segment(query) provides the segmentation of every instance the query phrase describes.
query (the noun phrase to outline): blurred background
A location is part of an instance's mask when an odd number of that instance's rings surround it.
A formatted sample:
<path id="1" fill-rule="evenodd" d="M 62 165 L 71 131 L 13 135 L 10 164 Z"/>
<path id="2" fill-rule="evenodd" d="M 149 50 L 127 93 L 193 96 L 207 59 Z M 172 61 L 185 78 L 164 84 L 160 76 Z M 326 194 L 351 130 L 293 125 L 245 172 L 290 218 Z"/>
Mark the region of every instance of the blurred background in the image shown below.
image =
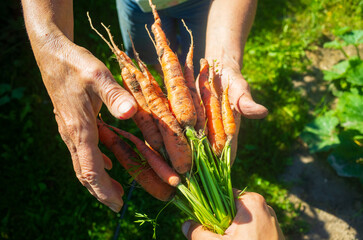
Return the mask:
<path id="1" fill-rule="evenodd" d="M 260 193 L 275 210 L 287 239 L 363 239 L 363 73 L 363 0 L 260 0 L 255 21 L 245 49 L 244 65 L 242 72 L 250 84 L 255 100 L 269 108 L 269 116 L 262 120 L 242 120 L 239 143 L 238 157 L 232 170 L 234 187 L 241 189 L 248 185 L 248 190 Z M 118 239 L 151 239 L 153 232 L 151 224 L 137 225 L 135 212 L 144 214 L 153 219 L 166 204 L 153 199 L 138 186 L 134 191 L 124 218 L 99 203 L 78 181 L 73 170 L 69 152 L 59 136 L 53 113 L 53 108 L 44 86 L 27 37 L 19 1 L 0 1 L 1 32 L 0 37 L 1 48 L 0 117 L 1 125 L 0 134 L 0 239 L 113 239 L 118 223 L 121 227 Z M 101 21 L 110 26 L 117 42 L 122 45 L 115 2 L 90 0 L 74 2 L 75 28 L 75 43 L 88 49 L 110 69 L 116 80 L 120 81 L 118 64 L 105 43 L 90 28 L 85 14 L 89 11 L 98 28 Z M 185 217 L 171 204 L 158 216 L 156 234 L 158 239 L 184 239 L 180 229 Z M 131 185 L 130 177 L 119 167 L 112 154 L 100 146 L 115 163 L 109 174 L 123 184 L 126 197 Z M 132 121 L 119 121 L 112 118 L 106 109 L 102 109 L 103 118 L 108 122 L 138 134 Z"/>

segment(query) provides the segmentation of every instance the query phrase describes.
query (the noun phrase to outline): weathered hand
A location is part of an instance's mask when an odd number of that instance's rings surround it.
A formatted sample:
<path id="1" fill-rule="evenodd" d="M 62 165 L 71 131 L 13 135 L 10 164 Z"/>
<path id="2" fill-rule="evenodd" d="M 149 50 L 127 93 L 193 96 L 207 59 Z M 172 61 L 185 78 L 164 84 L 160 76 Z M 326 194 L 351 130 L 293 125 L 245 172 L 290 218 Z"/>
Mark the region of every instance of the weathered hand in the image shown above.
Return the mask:
<path id="1" fill-rule="evenodd" d="M 120 119 L 126 119 L 130 117 L 136 112 L 137 106 L 132 96 L 116 83 L 106 66 L 85 49 L 76 45 L 62 35 L 51 39 L 39 47 L 33 43 L 33 48 L 42 76 L 45 85 L 54 106 L 54 112 L 61 136 L 70 151 L 75 172 L 80 182 L 101 202 L 108 206 L 114 211 L 119 211 L 123 203 L 122 199 L 123 191 L 122 186 L 108 175 L 104 168 L 109 169 L 113 166 L 110 159 L 103 155 L 98 147 L 98 132 L 96 122 L 96 118 L 103 103 L 105 103 L 112 115 Z"/>
<path id="2" fill-rule="evenodd" d="M 185 236 L 190 240 L 268 240 L 283 240 L 284 238 L 283 234 L 280 228 L 274 211 L 271 207 L 267 205 L 263 197 L 257 193 L 249 192 L 244 194 L 240 198 L 235 200 L 237 211 L 237 213 L 230 227 L 226 230 L 225 235 L 219 235 L 206 230 L 203 226 L 192 221 L 188 221 L 183 224 L 182 229 Z M 238 196 L 238 192 L 235 190 L 235 196 Z"/>

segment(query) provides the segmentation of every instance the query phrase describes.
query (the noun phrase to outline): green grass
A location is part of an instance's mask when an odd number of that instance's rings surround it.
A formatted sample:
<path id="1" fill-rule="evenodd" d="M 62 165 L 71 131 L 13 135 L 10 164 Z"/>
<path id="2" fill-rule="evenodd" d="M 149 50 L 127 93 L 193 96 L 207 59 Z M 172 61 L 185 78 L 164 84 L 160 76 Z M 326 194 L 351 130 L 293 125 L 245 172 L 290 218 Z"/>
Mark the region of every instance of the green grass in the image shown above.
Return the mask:
<path id="1" fill-rule="evenodd" d="M 44 87 L 26 35 L 20 8 L 18 1 L 3 1 L 0 5 L 0 18 L 3 24 L 0 39 L 3 49 L 1 56 L 0 120 L 2 127 L 0 131 L 0 191 L 2 196 L 0 202 L 0 239 L 108 239 L 112 238 L 119 216 L 97 202 L 77 180 L 73 171 L 70 156 L 65 145 L 60 139 L 52 111 L 52 105 Z M 310 64 L 303 51 L 307 49 L 313 49 L 332 39 L 334 32 L 346 26 L 356 29 L 363 29 L 362 13 L 363 1 L 351 0 L 342 3 L 337 0 L 302 0 L 284 1 L 260 0 L 255 23 L 248 41 L 245 52 L 243 73 L 249 82 L 256 100 L 268 107 L 270 114 L 265 120 L 243 120 L 239 142 L 238 158 L 232 170 L 234 187 L 241 188 L 248 185 L 248 191 L 255 191 L 261 193 L 275 210 L 285 233 L 295 234 L 306 230 L 305 224 L 298 221 L 298 212 L 286 199 L 289 188 L 278 179 L 289 161 L 293 144 L 304 127 L 310 120 L 307 101 L 293 88 L 292 78 L 307 72 Z M 109 49 L 90 29 L 87 22 L 86 11 L 90 11 L 94 23 L 103 22 L 107 25 L 111 25 L 116 40 L 121 41 L 114 2 L 106 3 L 93 0 L 75 2 L 75 42 L 88 49 L 108 66 L 118 80 L 119 71 L 116 61 L 112 58 Z M 144 225 L 140 227 L 134 223 L 136 212 L 144 213 L 153 218 L 165 204 L 153 199 L 141 189 L 137 188 L 133 195 L 126 217 L 121 222 L 121 235 L 119 239 L 150 239 L 152 235 L 152 226 Z M 183 218 L 175 207 L 170 206 L 164 210 L 158 221 L 157 235 L 158 239 L 183 239 L 180 229 Z M 109 174 L 122 183 L 127 194 L 130 185 L 129 178 L 115 161 L 114 168 Z M 101 113 L 108 122 L 130 129 L 135 133 L 135 125 L 130 121 L 121 122 L 113 119 L 104 108 Z M 104 152 L 113 157 L 110 153 L 101 147 Z"/>

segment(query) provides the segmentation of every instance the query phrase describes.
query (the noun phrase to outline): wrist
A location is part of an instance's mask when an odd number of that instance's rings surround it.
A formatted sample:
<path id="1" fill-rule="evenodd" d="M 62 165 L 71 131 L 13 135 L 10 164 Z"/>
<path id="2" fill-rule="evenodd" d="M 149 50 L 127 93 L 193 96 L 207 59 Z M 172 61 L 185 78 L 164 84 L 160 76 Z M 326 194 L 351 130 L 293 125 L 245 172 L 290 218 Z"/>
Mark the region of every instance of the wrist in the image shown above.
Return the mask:
<path id="1" fill-rule="evenodd" d="M 204 57 L 208 60 L 209 64 L 212 64 L 214 62 L 217 68 L 234 72 L 236 72 L 236 73 L 241 71 L 241 63 L 237 59 L 232 56 L 229 56 L 225 54 L 219 55 L 214 54 L 212 55 L 207 55 Z"/>
<path id="2" fill-rule="evenodd" d="M 33 52 L 38 63 L 38 64 L 43 60 L 47 61 L 46 59 L 53 55 L 58 55 L 61 53 L 68 52 L 64 49 L 69 46 L 73 43 L 60 31 L 56 28 L 43 29 L 42 31 L 38 32 L 29 33 L 29 37 Z"/>

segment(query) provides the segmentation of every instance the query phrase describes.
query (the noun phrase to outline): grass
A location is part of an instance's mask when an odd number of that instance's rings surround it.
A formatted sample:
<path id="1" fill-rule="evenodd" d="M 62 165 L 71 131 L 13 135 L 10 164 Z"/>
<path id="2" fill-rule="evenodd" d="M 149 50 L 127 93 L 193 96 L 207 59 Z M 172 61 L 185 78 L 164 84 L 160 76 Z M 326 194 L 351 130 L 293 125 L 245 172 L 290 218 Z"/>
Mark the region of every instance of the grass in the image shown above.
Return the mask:
<path id="1" fill-rule="evenodd" d="M 3 127 L 0 130 L 0 176 L 2 197 L 0 201 L 0 239 L 111 239 L 117 224 L 119 215 L 112 213 L 109 209 L 97 202 L 77 180 L 73 171 L 70 156 L 65 145 L 60 139 L 52 111 L 52 105 L 44 87 L 25 32 L 20 6 L 17 1 L 2 1 L 0 9 L 0 17 L 3 23 L 0 38 L 3 48 L 1 56 L 0 120 Z M 248 41 L 245 52 L 243 73 L 251 85 L 253 94 L 256 100 L 268 107 L 270 114 L 265 120 L 243 120 L 239 142 L 238 158 L 232 170 L 234 187 L 241 188 L 248 185 L 248 191 L 255 191 L 261 193 L 275 210 L 285 233 L 295 234 L 306 230 L 305 224 L 298 221 L 298 210 L 287 201 L 288 187 L 278 179 L 284 169 L 290 162 L 290 154 L 294 143 L 306 123 L 310 121 L 307 101 L 293 88 L 292 77 L 307 72 L 310 63 L 305 54 L 304 50 L 316 48 L 332 38 L 334 32 L 341 27 L 349 26 L 353 29 L 363 29 L 362 13 L 363 1 L 349 0 L 342 3 L 337 0 L 303 0 L 283 1 L 261 0 L 259 4 L 255 23 Z M 87 23 L 86 11 L 90 11 L 94 23 L 103 22 L 112 27 L 116 40 L 120 41 L 121 37 L 118 28 L 116 10 L 113 1 L 108 5 L 100 1 L 90 0 L 75 3 L 75 39 L 76 43 L 87 48 L 110 68 L 116 79 L 120 80 L 118 67 L 106 45 L 92 32 Z M 140 227 L 134 223 L 136 212 L 144 213 L 153 218 L 165 204 L 154 200 L 138 187 L 132 197 L 126 217 L 121 222 L 121 235 L 119 239 L 150 239 L 152 235 L 152 226 L 144 224 Z M 180 229 L 183 218 L 175 207 L 167 207 L 158 220 L 157 238 L 162 239 L 183 239 Z M 130 185 L 128 177 L 117 163 L 109 174 L 121 182 L 127 194 Z M 102 113 L 106 121 L 135 131 L 136 127 L 131 121 L 120 121 L 113 119 L 104 108 Z M 109 152 L 102 148 L 104 152 L 113 157 Z"/>

